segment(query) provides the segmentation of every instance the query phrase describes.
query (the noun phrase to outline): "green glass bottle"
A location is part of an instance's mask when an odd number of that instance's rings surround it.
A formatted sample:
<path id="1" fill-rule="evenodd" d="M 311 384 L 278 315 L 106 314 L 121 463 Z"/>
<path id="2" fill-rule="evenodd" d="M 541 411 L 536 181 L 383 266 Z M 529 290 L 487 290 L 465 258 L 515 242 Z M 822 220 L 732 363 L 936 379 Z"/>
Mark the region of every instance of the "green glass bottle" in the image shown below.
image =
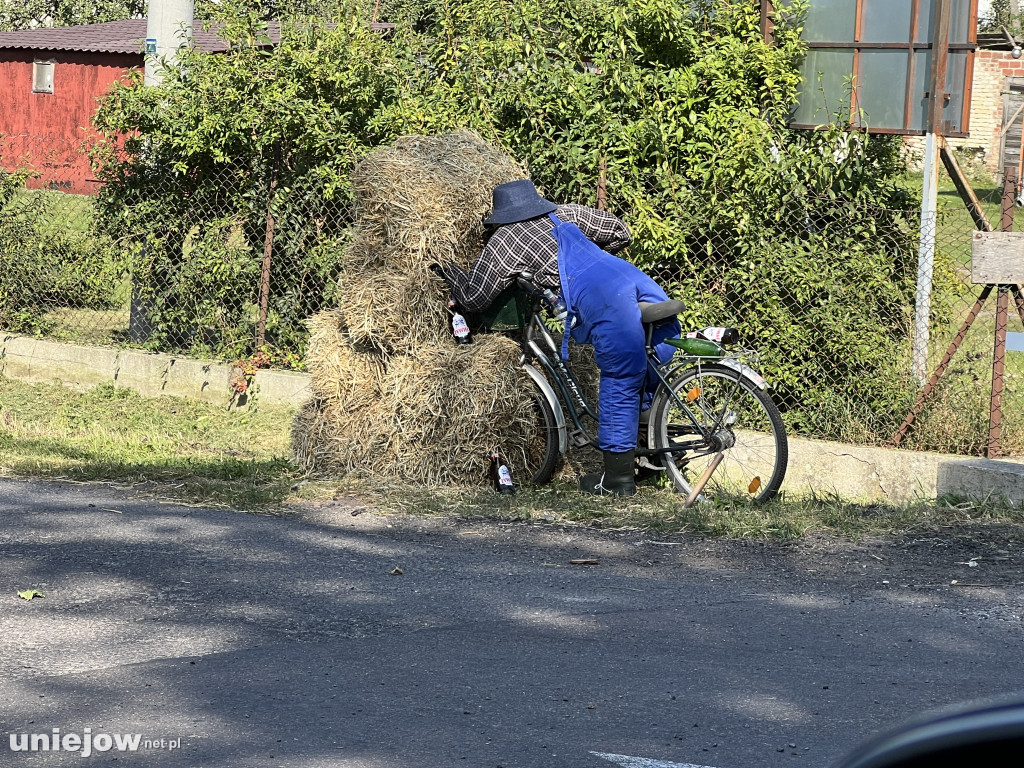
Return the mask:
<path id="1" fill-rule="evenodd" d="M 707 357 L 719 357 L 723 356 L 724 352 L 723 348 L 718 344 L 710 340 L 688 337 L 668 339 L 665 341 L 672 346 L 676 347 L 689 355 Z"/>

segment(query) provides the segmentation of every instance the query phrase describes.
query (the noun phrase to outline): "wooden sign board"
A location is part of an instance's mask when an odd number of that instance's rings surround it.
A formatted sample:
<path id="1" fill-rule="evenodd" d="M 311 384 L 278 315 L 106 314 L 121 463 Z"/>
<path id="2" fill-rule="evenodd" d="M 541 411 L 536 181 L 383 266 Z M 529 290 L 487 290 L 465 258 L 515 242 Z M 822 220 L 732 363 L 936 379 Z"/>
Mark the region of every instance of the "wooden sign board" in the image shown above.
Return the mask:
<path id="1" fill-rule="evenodd" d="M 1024 285 L 1024 232 L 990 232 L 974 231 L 972 243 L 972 283 L 983 285 Z"/>

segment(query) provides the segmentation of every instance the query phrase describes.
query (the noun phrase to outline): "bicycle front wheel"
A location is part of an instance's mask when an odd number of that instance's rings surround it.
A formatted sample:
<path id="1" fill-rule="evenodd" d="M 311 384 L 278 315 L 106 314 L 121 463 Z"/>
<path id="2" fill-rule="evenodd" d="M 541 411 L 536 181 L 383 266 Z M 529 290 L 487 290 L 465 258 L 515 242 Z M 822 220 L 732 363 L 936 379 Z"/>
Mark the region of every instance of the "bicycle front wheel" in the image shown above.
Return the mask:
<path id="1" fill-rule="evenodd" d="M 534 409 L 537 421 L 537 428 L 532 440 L 526 448 L 526 473 L 532 485 L 540 485 L 549 482 L 560 458 L 559 445 L 559 434 L 553 410 L 545 395 L 537 388 L 533 394 Z"/>
<path id="2" fill-rule="evenodd" d="M 703 492 L 706 496 L 742 498 L 764 503 L 776 495 L 784 479 L 788 460 L 788 444 L 781 415 L 769 396 L 755 384 L 730 367 L 714 364 L 691 367 L 673 378 L 671 385 L 675 398 L 662 386 L 652 406 L 648 438 L 651 447 L 673 450 L 662 459 L 668 477 L 679 493 L 689 494 L 720 450 L 725 458 L 714 472 Z M 712 436 L 710 444 L 701 444 L 700 435 L 690 415 Z M 677 401 L 676 397 L 684 403 L 689 416 Z"/>

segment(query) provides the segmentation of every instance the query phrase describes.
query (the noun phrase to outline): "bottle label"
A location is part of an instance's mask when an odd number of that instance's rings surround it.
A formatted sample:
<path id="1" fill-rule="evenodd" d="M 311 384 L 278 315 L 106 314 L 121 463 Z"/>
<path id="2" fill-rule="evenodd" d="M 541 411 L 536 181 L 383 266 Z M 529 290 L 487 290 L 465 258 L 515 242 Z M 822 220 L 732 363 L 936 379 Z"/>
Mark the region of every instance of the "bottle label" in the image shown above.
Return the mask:
<path id="1" fill-rule="evenodd" d="M 717 342 L 721 342 L 725 334 L 727 329 L 723 327 L 710 327 L 703 330 L 702 333 L 703 337 L 709 340 Z"/>
<path id="2" fill-rule="evenodd" d="M 461 339 L 466 337 L 470 334 L 470 330 L 464 317 L 460 314 L 456 313 L 452 319 L 452 325 L 455 336 Z"/>
<path id="3" fill-rule="evenodd" d="M 511 487 L 513 483 L 509 469 L 504 465 L 500 465 L 498 469 L 498 474 L 499 484 L 503 486 Z"/>

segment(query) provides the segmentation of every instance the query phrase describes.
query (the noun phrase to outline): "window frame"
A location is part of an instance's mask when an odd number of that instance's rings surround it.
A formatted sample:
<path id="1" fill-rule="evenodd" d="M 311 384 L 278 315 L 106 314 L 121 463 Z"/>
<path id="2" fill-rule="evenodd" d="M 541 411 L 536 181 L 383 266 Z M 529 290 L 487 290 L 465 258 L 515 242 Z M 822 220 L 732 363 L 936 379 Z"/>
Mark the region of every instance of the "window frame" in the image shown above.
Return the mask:
<path id="1" fill-rule="evenodd" d="M 870 132 L 906 135 L 923 135 L 927 132 L 913 124 L 914 101 L 921 95 L 914 93 L 917 58 L 915 54 L 932 50 L 931 40 L 917 39 L 922 6 L 933 0 L 911 0 L 911 17 L 906 41 L 892 42 L 869 42 L 861 40 L 865 0 L 849 0 L 856 8 L 856 27 L 853 41 L 810 41 L 806 43 L 810 51 L 852 52 L 854 83 L 859 78 L 861 53 L 875 51 L 903 52 L 907 57 L 907 72 L 902 125 L 898 127 L 880 128 L 869 127 Z M 969 130 L 974 58 L 977 47 L 976 26 L 967 30 L 967 40 L 948 43 L 948 49 L 951 54 L 966 55 L 963 102 L 955 120 L 947 120 L 942 134 L 951 137 L 967 137 Z M 860 126 L 858 89 L 854 88 L 848 115 L 853 125 Z M 967 0 L 970 18 L 977 19 L 978 0 Z M 820 127 L 821 123 L 801 123 L 791 122 L 790 128 L 811 129 Z M 762 8 L 766 11 L 784 4 L 779 0 L 764 0 Z"/>

